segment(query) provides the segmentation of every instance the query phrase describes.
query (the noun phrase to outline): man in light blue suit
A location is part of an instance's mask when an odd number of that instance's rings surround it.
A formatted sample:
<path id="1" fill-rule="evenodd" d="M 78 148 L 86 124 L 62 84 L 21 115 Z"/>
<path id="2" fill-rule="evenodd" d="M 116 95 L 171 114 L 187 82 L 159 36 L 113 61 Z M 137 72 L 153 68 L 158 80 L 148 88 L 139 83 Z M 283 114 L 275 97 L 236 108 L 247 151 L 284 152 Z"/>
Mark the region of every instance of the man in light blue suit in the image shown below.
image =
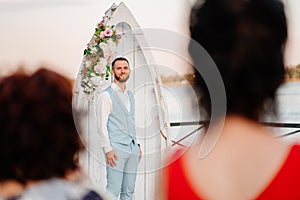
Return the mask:
<path id="1" fill-rule="evenodd" d="M 114 77 L 114 82 L 105 91 L 101 93 L 98 99 L 96 114 L 97 114 L 98 132 L 102 139 L 101 147 L 103 147 L 105 153 L 107 166 L 107 184 L 106 189 L 109 194 L 113 196 L 114 199 L 118 199 L 119 195 L 121 200 L 132 200 L 135 186 L 137 169 L 139 160 L 141 157 L 141 151 L 137 142 L 135 128 L 135 121 L 134 100 L 132 92 L 128 91 L 126 88 L 126 82 L 130 75 L 130 69 L 128 60 L 122 57 L 118 57 L 112 63 L 112 74 Z"/>

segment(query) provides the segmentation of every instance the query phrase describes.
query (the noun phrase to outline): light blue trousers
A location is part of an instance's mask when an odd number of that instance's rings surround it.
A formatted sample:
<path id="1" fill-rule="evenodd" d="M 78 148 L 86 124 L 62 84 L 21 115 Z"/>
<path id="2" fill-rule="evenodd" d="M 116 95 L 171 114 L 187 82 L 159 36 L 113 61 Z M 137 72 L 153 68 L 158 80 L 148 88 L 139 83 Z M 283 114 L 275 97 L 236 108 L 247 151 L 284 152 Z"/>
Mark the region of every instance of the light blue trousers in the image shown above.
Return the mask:
<path id="1" fill-rule="evenodd" d="M 120 194 L 120 200 L 132 200 L 133 198 L 134 190 L 135 186 L 137 169 L 139 160 L 139 154 L 140 150 L 137 144 L 132 142 L 128 145 L 116 144 L 112 144 L 112 148 L 116 153 L 118 157 L 117 164 L 114 168 L 107 165 L 107 184 L 106 189 L 107 193 L 115 199 L 119 199 L 118 198 Z"/>

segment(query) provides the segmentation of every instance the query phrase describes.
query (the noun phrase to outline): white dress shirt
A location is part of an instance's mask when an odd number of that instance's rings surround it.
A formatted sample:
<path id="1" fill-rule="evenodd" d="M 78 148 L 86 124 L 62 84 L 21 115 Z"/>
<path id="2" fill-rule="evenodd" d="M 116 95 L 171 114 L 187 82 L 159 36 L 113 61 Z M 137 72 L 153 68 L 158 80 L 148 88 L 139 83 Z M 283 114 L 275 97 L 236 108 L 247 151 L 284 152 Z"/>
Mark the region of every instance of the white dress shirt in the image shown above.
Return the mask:
<path id="1" fill-rule="evenodd" d="M 106 91 L 105 91 L 100 94 L 96 105 L 97 125 L 97 129 L 100 136 L 100 140 L 101 142 L 100 146 L 104 149 L 105 153 L 106 153 L 113 150 L 110 144 L 108 132 L 107 127 L 108 118 L 112 110 L 112 101 L 108 92 Z M 123 92 L 121 88 L 113 82 L 111 85 L 111 87 L 116 93 L 127 110 L 130 111 L 130 98 L 128 94 L 127 89 Z"/>

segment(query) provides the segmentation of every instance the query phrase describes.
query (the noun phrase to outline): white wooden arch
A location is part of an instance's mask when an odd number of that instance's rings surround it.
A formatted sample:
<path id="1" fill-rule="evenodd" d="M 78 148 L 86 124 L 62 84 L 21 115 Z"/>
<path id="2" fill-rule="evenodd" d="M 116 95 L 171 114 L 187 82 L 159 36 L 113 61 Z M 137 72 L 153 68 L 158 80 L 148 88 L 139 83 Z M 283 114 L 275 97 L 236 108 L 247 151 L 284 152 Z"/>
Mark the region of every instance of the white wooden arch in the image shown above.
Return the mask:
<path id="1" fill-rule="evenodd" d="M 140 142 L 143 153 L 143 157 L 139 165 L 135 194 L 135 199 L 157 199 L 156 194 L 159 169 L 162 160 L 162 156 L 167 148 L 169 143 L 167 140 L 169 131 L 168 126 L 167 109 L 164 98 L 161 91 L 161 82 L 159 74 L 156 68 L 156 64 L 152 55 L 148 47 L 147 42 L 143 35 L 143 32 L 132 14 L 124 3 L 120 3 L 117 7 L 114 3 L 105 13 L 106 25 L 116 25 L 117 31 L 123 32 L 122 38 L 116 50 L 118 56 L 126 57 L 129 61 L 132 73 L 127 85 L 130 90 L 134 92 L 135 100 L 136 104 L 135 108 L 136 112 L 136 126 L 138 141 Z M 92 180 L 101 190 L 105 191 L 106 179 L 106 172 L 103 152 L 99 146 L 100 143 L 97 131 L 96 124 L 95 103 L 89 103 L 86 99 L 80 85 L 81 78 L 78 74 L 74 87 L 73 107 L 87 113 L 86 117 L 81 122 L 82 132 L 83 138 L 87 148 L 87 152 L 80 156 L 80 163 Z M 111 82 L 109 79 L 105 84 L 104 88 L 108 86 Z"/>

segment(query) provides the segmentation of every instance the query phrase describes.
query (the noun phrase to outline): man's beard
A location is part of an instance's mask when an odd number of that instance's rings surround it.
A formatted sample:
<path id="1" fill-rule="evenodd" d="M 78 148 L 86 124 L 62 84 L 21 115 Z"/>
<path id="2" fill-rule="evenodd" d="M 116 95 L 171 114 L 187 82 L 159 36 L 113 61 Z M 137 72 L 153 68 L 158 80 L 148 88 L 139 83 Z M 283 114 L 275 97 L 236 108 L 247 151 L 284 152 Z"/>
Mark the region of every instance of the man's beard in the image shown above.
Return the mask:
<path id="1" fill-rule="evenodd" d="M 123 83 L 121 82 L 125 82 L 129 79 L 129 75 L 124 78 L 121 78 L 119 75 L 118 77 L 115 73 L 114 77 L 117 81 Z"/>

